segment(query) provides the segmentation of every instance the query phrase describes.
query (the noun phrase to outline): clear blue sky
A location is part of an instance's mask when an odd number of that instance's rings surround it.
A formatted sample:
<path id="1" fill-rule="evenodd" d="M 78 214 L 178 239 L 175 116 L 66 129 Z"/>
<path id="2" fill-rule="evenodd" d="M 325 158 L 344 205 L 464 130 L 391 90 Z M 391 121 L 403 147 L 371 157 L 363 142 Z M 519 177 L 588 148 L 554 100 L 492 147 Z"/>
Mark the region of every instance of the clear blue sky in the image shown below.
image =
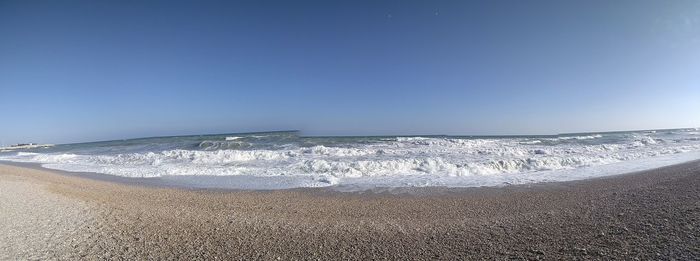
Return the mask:
<path id="1" fill-rule="evenodd" d="M 291 129 L 314 135 L 406 134 L 529 134 L 700 126 L 700 1 L 345 1 L 4 1 L 0 2 L 0 141 L 4 144 L 29 141 L 58 143 L 165 135 Z"/>

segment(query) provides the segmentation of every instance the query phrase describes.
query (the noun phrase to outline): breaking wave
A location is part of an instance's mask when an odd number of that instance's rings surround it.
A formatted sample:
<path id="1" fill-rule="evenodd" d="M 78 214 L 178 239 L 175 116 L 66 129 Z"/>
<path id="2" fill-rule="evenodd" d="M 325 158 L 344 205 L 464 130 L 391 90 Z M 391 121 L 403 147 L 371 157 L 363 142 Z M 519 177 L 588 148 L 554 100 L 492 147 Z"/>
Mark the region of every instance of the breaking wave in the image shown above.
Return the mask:
<path id="1" fill-rule="evenodd" d="M 690 129 L 679 134 L 641 132 L 618 134 L 600 134 L 552 137 L 475 138 L 432 137 L 356 138 L 319 138 L 297 141 L 291 136 L 278 135 L 276 140 L 263 135 L 207 137 L 196 139 L 192 145 L 174 149 L 155 149 L 151 147 L 146 151 L 128 151 L 114 153 L 116 147 L 110 147 L 109 152 L 96 153 L 93 147 L 52 152 L 35 151 L 0 154 L 0 159 L 24 162 L 38 162 L 49 168 L 71 171 L 95 172 L 130 177 L 207 176 L 300 177 L 315 181 L 304 186 L 343 184 L 355 180 L 378 178 L 394 178 L 397 186 L 421 184 L 425 185 L 436 184 L 429 181 L 445 178 L 456 178 L 454 185 L 459 185 L 459 179 L 480 177 L 480 181 L 473 184 L 489 184 L 504 177 L 517 177 L 522 181 L 544 172 L 566 170 L 581 170 L 638 160 L 651 161 L 656 158 L 700 151 L 700 143 L 695 130 Z M 408 180 L 419 179 L 419 184 Z"/>

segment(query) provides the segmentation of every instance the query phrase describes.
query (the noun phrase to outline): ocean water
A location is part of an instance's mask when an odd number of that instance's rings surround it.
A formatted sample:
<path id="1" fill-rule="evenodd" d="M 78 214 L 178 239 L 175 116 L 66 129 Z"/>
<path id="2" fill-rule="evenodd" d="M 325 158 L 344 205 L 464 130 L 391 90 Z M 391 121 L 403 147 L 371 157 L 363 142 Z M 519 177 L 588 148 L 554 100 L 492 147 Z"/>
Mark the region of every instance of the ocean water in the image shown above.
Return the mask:
<path id="1" fill-rule="evenodd" d="M 91 172 L 128 177 L 170 180 L 197 187 L 268 189 L 333 186 L 343 189 L 363 189 L 375 187 L 406 187 L 441 186 L 454 187 L 497 186 L 538 182 L 575 180 L 630 172 L 683 162 L 700 158 L 700 129 L 675 129 L 669 130 L 574 134 L 546 136 L 473 137 L 467 136 L 304 137 L 295 132 L 277 132 L 146 138 L 88 143 L 57 145 L 53 147 L 0 152 L 0 160 L 39 163 L 46 168 L 75 172 Z"/>

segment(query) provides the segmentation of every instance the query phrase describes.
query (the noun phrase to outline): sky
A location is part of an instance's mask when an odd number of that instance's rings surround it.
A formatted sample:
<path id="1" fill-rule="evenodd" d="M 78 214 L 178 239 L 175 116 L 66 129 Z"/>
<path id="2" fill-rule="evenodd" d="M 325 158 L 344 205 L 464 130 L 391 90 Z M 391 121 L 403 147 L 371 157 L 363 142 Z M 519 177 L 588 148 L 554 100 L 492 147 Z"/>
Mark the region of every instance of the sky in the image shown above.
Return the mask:
<path id="1" fill-rule="evenodd" d="M 277 130 L 300 130 L 307 135 L 463 134 L 551 134 L 573 132 L 700 127 L 700 1 L 558 1 L 111 1 L 0 1 L 0 145 L 23 142 L 63 143 L 153 136 Z"/>

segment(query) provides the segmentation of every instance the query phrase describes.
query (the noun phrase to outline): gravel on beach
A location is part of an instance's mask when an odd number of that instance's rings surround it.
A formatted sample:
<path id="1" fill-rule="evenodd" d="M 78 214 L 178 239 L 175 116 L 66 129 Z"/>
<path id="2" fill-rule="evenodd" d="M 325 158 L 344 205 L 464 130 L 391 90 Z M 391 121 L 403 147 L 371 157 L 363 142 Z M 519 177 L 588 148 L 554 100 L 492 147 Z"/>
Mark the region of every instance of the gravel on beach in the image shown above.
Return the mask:
<path id="1" fill-rule="evenodd" d="M 0 243 L 1 259 L 290 259 L 524 259 L 700 259 L 700 160 L 643 172 L 580 181 L 485 188 L 419 188 L 345 193 L 324 189 L 305 189 L 261 191 L 194 190 L 126 184 L 65 175 L 58 172 L 6 165 L 0 165 Z"/>

